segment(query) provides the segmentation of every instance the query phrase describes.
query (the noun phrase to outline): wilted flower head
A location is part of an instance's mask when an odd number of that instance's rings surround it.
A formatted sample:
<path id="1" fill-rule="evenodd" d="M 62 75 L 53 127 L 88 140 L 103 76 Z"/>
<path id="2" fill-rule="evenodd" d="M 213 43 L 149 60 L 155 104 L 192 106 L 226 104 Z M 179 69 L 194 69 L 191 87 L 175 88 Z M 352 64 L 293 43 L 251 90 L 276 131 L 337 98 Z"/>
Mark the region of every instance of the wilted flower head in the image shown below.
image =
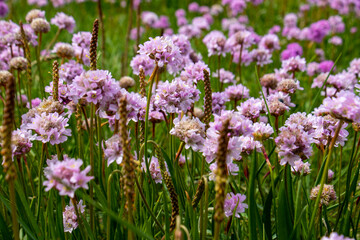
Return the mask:
<path id="1" fill-rule="evenodd" d="M 329 202 L 336 199 L 337 198 L 336 195 L 333 185 L 330 185 L 324 184 L 320 199 L 320 205 L 323 205 L 328 206 Z M 315 200 L 317 197 L 319 193 L 320 185 L 318 185 L 311 190 L 310 199 Z"/>
<path id="2" fill-rule="evenodd" d="M 37 19 L 33 19 L 30 26 L 34 31 L 36 33 L 46 33 L 50 31 L 50 25 L 45 19 L 41 18 L 35 18 Z"/>
<path id="3" fill-rule="evenodd" d="M 73 199 L 76 189 L 81 188 L 88 189 L 88 182 L 95 177 L 89 176 L 86 175 L 90 170 L 90 166 L 87 166 L 82 172 L 80 168 L 83 164 L 83 162 L 81 159 L 77 159 L 71 158 L 64 154 L 64 160 L 58 160 L 57 156 L 53 156 L 52 159 L 48 159 L 47 162 L 48 166 L 44 170 L 44 174 L 47 180 L 44 181 L 45 191 L 49 191 L 50 189 L 55 188 L 59 191 L 59 194 L 63 196 L 66 195 Z"/>
<path id="4" fill-rule="evenodd" d="M 57 54 L 60 58 L 70 59 L 74 57 L 75 53 L 73 46 L 70 44 L 61 42 L 57 42 L 59 43 L 56 43 L 52 52 Z"/>
<path id="5" fill-rule="evenodd" d="M 63 213 L 63 220 L 64 232 L 68 232 L 70 233 L 78 227 L 78 221 L 75 208 L 74 209 L 73 203 L 74 202 L 70 201 L 70 207 L 69 205 L 65 206 L 65 210 Z M 83 205 L 83 202 L 84 201 L 80 200 L 77 205 L 78 213 L 83 214 L 85 211 L 85 205 Z"/>
<path id="6" fill-rule="evenodd" d="M 295 93 L 296 90 L 303 90 L 303 88 L 301 88 L 298 80 L 294 79 L 283 79 L 278 83 L 277 88 L 278 91 L 282 91 L 282 92 L 290 94 L 291 93 Z"/>
<path id="7" fill-rule="evenodd" d="M 34 9 L 30 10 L 27 14 L 25 18 L 28 23 L 31 23 L 34 19 L 39 18 L 45 18 L 45 11 L 42 11 L 38 9 Z"/>
<path id="8" fill-rule="evenodd" d="M 240 218 L 240 213 L 246 212 L 245 211 L 245 209 L 248 208 L 248 205 L 244 203 L 246 196 L 241 194 L 228 193 L 225 199 L 224 204 L 224 212 L 227 218 L 233 215 L 237 218 Z"/>
<path id="9" fill-rule="evenodd" d="M 190 146 L 194 151 L 199 151 L 203 144 L 205 139 L 205 124 L 201 122 L 198 118 L 194 117 L 195 118 L 190 118 L 186 116 L 183 116 L 180 121 L 179 118 L 174 119 L 174 128 L 171 129 L 170 134 L 174 135 L 177 137 L 186 144 L 185 147 L 187 150 Z"/>
<path id="10" fill-rule="evenodd" d="M 272 89 L 276 89 L 278 83 L 278 79 L 276 75 L 273 73 L 269 73 L 271 74 L 266 74 L 260 78 L 260 82 L 263 87 Z"/>
<path id="11" fill-rule="evenodd" d="M 27 63 L 28 63 L 26 58 L 22 57 L 15 57 L 11 59 L 9 64 L 10 66 L 10 68 L 20 71 L 27 69 Z"/>

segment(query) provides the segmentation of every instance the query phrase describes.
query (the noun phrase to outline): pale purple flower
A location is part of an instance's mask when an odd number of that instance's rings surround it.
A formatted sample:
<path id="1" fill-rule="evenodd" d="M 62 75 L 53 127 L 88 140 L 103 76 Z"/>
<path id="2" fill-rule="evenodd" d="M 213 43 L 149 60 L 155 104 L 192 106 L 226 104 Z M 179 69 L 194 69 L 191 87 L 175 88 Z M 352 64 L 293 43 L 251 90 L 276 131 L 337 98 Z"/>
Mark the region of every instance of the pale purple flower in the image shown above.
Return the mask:
<path id="1" fill-rule="evenodd" d="M 139 36 L 138 35 L 137 36 L 138 32 L 137 28 L 135 28 L 131 29 L 130 35 L 130 39 L 135 40 L 139 37 L 139 39 L 143 34 L 145 31 L 146 30 L 142 27 L 140 27 L 139 30 Z"/>
<path id="2" fill-rule="evenodd" d="M 73 17 L 67 15 L 62 12 L 58 12 L 55 16 L 55 17 L 51 19 L 51 24 L 57 25 L 59 29 L 64 29 L 68 31 L 69 33 L 73 33 L 73 31 L 75 27 L 75 21 Z"/>
<path id="3" fill-rule="evenodd" d="M 151 26 L 154 28 L 164 29 L 169 27 L 170 25 L 169 20 L 167 16 L 160 16 L 159 19 Z"/>
<path id="4" fill-rule="evenodd" d="M 314 141 L 312 137 L 308 132 L 304 131 L 304 128 L 300 125 L 295 124 L 291 123 L 286 126 L 280 127 L 280 132 L 278 136 L 275 140 L 278 154 L 280 158 L 280 164 L 283 165 L 287 163 L 294 167 L 295 161 L 308 159 L 312 153 L 312 149 L 311 145 Z"/>
<path id="5" fill-rule="evenodd" d="M 181 78 L 185 80 L 185 81 L 189 81 L 193 83 L 198 83 L 196 82 L 200 81 L 204 80 L 204 72 L 202 71 L 207 70 L 210 74 L 210 70 L 206 64 L 202 61 L 199 61 L 194 64 L 191 64 L 187 65 L 181 73 Z"/>
<path id="6" fill-rule="evenodd" d="M 72 83 L 69 87 L 70 89 L 69 95 L 76 104 L 81 100 L 88 104 L 92 103 L 96 104 L 103 103 L 106 99 L 111 98 L 118 92 L 119 86 L 112 77 L 110 72 L 103 70 L 95 70 L 91 71 L 84 72 L 79 76 L 75 77 Z"/>
<path id="7" fill-rule="evenodd" d="M 239 85 L 235 85 L 227 87 L 224 92 L 227 98 L 234 101 L 238 101 L 242 99 L 249 98 L 249 89 L 242 85 L 243 84 L 237 84 Z"/>
<path id="8" fill-rule="evenodd" d="M 256 63 L 258 65 L 262 67 L 263 66 L 272 63 L 272 59 L 271 58 L 272 56 L 269 50 L 260 48 L 256 48 L 258 49 L 254 49 L 250 52 L 251 58 L 252 56 L 252 61 Z"/>
<path id="9" fill-rule="evenodd" d="M 334 232 L 333 232 L 328 236 L 330 237 L 324 236 L 320 239 L 323 240 L 354 240 L 354 238 L 345 237 L 344 235 L 339 235 L 338 233 Z"/>
<path id="10" fill-rule="evenodd" d="M 148 11 L 143 11 L 141 14 L 141 19 L 144 24 L 152 27 L 158 20 L 158 17 L 156 13 Z"/>
<path id="11" fill-rule="evenodd" d="M 291 13 L 287 14 L 284 18 L 284 26 L 289 28 L 296 27 L 298 19 L 297 15 L 294 13 Z"/>
<path id="12" fill-rule="evenodd" d="M 268 34 L 264 36 L 263 36 L 260 41 L 259 43 L 259 47 L 262 48 L 269 50 L 271 52 L 275 50 L 279 50 L 280 49 L 280 45 L 278 36 L 274 34 Z"/>
<path id="13" fill-rule="evenodd" d="M 329 23 L 331 28 L 331 32 L 335 34 L 336 33 L 343 33 L 345 30 L 345 25 L 343 21 L 341 16 L 336 15 L 334 16 L 330 16 L 328 20 Z"/>
<path id="14" fill-rule="evenodd" d="M 63 79 L 59 79 L 58 88 L 58 96 L 59 98 L 57 99 L 60 103 L 67 104 L 71 101 L 70 99 L 69 92 L 69 88 L 67 84 L 64 84 Z M 45 92 L 49 93 L 51 97 L 52 95 L 53 97 L 53 82 L 51 81 L 49 86 L 46 86 L 45 88 Z"/>
<path id="15" fill-rule="evenodd" d="M 237 107 L 238 111 L 244 116 L 255 122 L 259 117 L 260 116 L 260 112 L 264 110 L 263 109 L 262 100 L 260 99 L 250 98 L 245 101 L 241 103 L 239 107 Z"/>
<path id="16" fill-rule="evenodd" d="M 241 45 L 243 45 L 243 49 L 249 47 L 253 42 L 253 38 L 252 33 L 246 30 L 240 30 L 233 34 L 227 39 L 226 43 L 226 47 L 230 49 L 233 55 L 235 52 L 239 52 L 240 50 Z"/>
<path id="17" fill-rule="evenodd" d="M 190 39 L 195 37 L 196 38 L 201 36 L 201 31 L 198 27 L 191 24 L 187 24 L 180 27 L 178 31 L 180 35 L 181 34 L 182 34 L 186 36 Z"/>
<path id="18" fill-rule="evenodd" d="M 243 136 L 241 135 L 247 136 L 251 135 L 253 131 L 252 127 L 253 123 L 252 121 L 242 115 L 240 112 L 236 111 L 227 111 L 225 110 L 221 112 L 221 115 L 214 115 L 214 122 L 210 123 L 210 126 L 214 128 L 215 130 L 220 131 L 222 128 L 223 122 L 228 119 L 230 119 L 229 126 L 229 135 L 232 136 Z"/>
<path id="19" fill-rule="evenodd" d="M 86 175 L 89 173 L 91 167 L 87 166 L 82 172 L 80 168 L 83 164 L 83 160 L 71 158 L 64 154 L 62 161 L 58 160 L 57 156 L 53 156 L 52 159 L 47 159 L 47 166 L 44 170 L 44 174 L 47 180 L 42 185 L 46 186 L 45 191 L 49 191 L 50 189 L 54 188 L 58 190 L 61 196 L 69 196 L 70 198 L 74 198 L 74 194 L 77 189 L 80 188 L 88 189 L 88 182 L 94 178 L 94 177 Z"/>
<path id="20" fill-rule="evenodd" d="M 71 136 L 71 130 L 65 128 L 70 125 L 68 123 L 69 119 L 68 118 L 58 114 L 57 112 L 48 114 L 44 112 L 40 115 L 36 114 L 32 121 L 32 123 L 28 124 L 27 129 L 35 130 L 35 139 L 44 143 L 48 142 L 52 145 L 62 143 L 66 141 L 68 136 Z"/>
<path id="21" fill-rule="evenodd" d="M 306 70 L 308 75 L 310 76 L 314 76 L 316 74 L 320 72 L 319 67 L 319 63 L 316 62 L 312 62 L 307 64 L 307 68 Z"/>
<path id="22" fill-rule="evenodd" d="M 146 55 L 137 55 L 135 56 L 134 56 L 130 63 L 131 68 L 133 69 L 133 73 L 137 75 L 139 75 L 140 71 L 140 69 L 143 69 L 145 74 L 145 75 L 149 75 L 153 72 L 155 65 L 154 61 L 148 56 Z"/>
<path id="23" fill-rule="evenodd" d="M 181 55 L 186 56 L 190 53 L 192 49 L 191 47 L 191 43 L 189 41 L 188 37 L 182 34 L 177 34 L 179 35 L 172 35 L 171 37 L 174 44 L 174 45 L 178 46 L 178 47 L 180 51 Z"/>
<path id="24" fill-rule="evenodd" d="M 309 40 L 319 43 L 322 42 L 323 38 L 330 33 L 331 27 L 331 26 L 328 20 L 321 20 L 311 24 L 310 26 L 309 37 L 308 35 Z"/>
<path id="25" fill-rule="evenodd" d="M 152 59 L 157 63 L 159 67 L 163 67 L 165 65 L 171 65 L 173 70 L 170 72 L 171 74 L 175 73 L 179 70 L 178 67 L 181 64 L 182 58 L 179 47 L 175 45 L 170 37 L 155 37 L 157 38 L 152 38 L 148 41 L 143 44 L 144 45 L 140 44 L 138 52 L 140 55 L 144 55 L 148 56 Z"/>
<path id="26" fill-rule="evenodd" d="M 44 6 L 48 4 L 48 1 L 46 0 L 27 0 L 28 4 L 31 5 L 35 5 L 39 7 L 40 7 Z"/>
<path id="27" fill-rule="evenodd" d="M 189 4 L 188 7 L 189 12 L 197 12 L 198 11 L 200 6 L 199 5 L 197 2 L 193 2 Z"/>
<path id="28" fill-rule="evenodd" d="M 292 57 L 301 56 L 303 54 L 303 50 L 301 46 L 297 43 L 292 43 L 288 44 L 286 49 L 281 53 L 281 60 L 286 60 Z"/>
<path id="29" fill-rule="evenodd" d="M 4 1 L 0 1 L 0 17 L 2 18 L 6 17 L 7 13 L 8 15 L 9 9 L 7 5 Z"/>
<path id="30" fill-rule="evenodd" d="M 320 71 L 320 72 L 325 73 L 331 72 L 330 71 L 334 65 L 334 62 L 330 60 L 324 60 L 326 61 L 322 61 L 319 65 L 318 67 Z"/>
<path id="31" fill-rule="evenodd" d="M 238 139 L 239 143 L 239 149 L 240 151 L 242 156 L 250 155 L 254 150 L 259 151 L 257 152 L 261 151 L 262 144 L 259 141 L 255 140 L 251 135 L 249 136 L 240 136 Z"/>
<path id="32" fill-rule="evenodd" d="M 68 232 L 70 233 L 78 227 L 78 221 L 75 208 L 74 209 L 73 203 L 74 202 L 70 201 L 70 205 L 65 206 L 65 210 L 63 213 L 63 220 L 64 232 Z M 83 205 L 83 202 L 84 201 L 80 200 L 77 205 L 78 213 L 83 214 L 84 214 L 86 205 Z"/>
<path id="33" fill-rule="evenodd" d="M 59 73 L 60 79 L 65 80 L 67 84 L 71 84 L 74 78 L 82 74 L 84 71 L 83 65 L 80 64 L 73 60 L 70 60 L 69 62 L 62 64 L 59 68 Z"/>
<path id="34" fill-rule="evenodd" d="M 220 71 L 220 82 L 223 83 L 236 83 L 235 76 L 232 72 L 228 71 L 224 70 L 226 69 L 221 68 Z M 217 70 L 213 75 L 214 77 L 219 78 L 219 74 Z"/>
<path id="35" fill-rule="evenodd" d="M 174 113 L 182 111 L 186 112 L 191 109 L 194 102 L 199 100 L 200 91 L 193 86 L 186 83 L 179 78 L 175 78 L 171 83 L 167 81 L 163 83 L 156 89 L 156 93 L 154 103 L 154 105 L 163 110 L 169 113 Z"/>
<path id="36" fill-rule="evenodd" d="M 300 56 L 295 56 L 297 57 L 292 57 L 282 62 L 282 69 L 283 69 L 287 72 L 301 72 L 306 70 L 306 62 L 305 58 L 300 58 Z"/>
<path id="37" fill-rule="evenodd" d="M 224 92 L 213 92 L 212 95 L 212 111 L 213 113 L 219 115 L 223 109 L 224 111 L 225 109 L 225 105 L 228 100 Z"/>
<path id="38" fill-rule="evenodd" d="M 191 25 L 192 25 L 197 28 L 201 30 L 208 30 L 210 29 L 210 25 L 208 21 L 205 17 L 195 17 L 192 21 Z"/>
<path id="39" fill-rule="evenodd" d="M 252 127 L 253 129 L 253 131 L 252 136 L 253 136 L 255 140 L 262 141 L 268 139 L 274 132 L 273 128 L 268 124 L 263 122 L 255 122 Z"/>
<path id="40" fill-rule="evenodd" d="M 156 157 L 152 156 L 150 161 L 149 162 L 149 168 L 150 174 L 155 183 L 162 183 L 162 177 L 160 168 L 158 160 Z M 147 172 L 147 169 L 145 161 L 142 161 L 141 164 L 141 170 L 145 172 Z M 167 165 L 165 162 L 166 167 L 167 169 Z"/>
<path id="41" fill-rule="evenodd" d="M 198 118 L 194 117 L 195 118 L 190 118 L 185 115 L 180 119 L 178 118 L 174 119 L 173 124 L 174 122 L 174 127 L 171 129 L 170 134 L 175 136 L 177 137 L 186 144 L 185 147 L 187 149 L 191 147 L 194 151 L 199 151 L 203 145 L 204 144 L 205 136 L 205 124 L 201 122 Z"/>
<path id="42" fill-rule="evenodd" d="M 296 161 L 295 161 L 293 166 L 291 168 L 292 173 L 297 174 L 295 175 L 300 175 L 305 176 L 309 174 L 310 174 L 311 170 L 310 167 L 310 163 L 308 162 L 303 162 L 302 160 L 298 160 Z"/>
<path id="43" fill-rule="evenodd" d="M 228 52 L 228 50 L 226 44 L 226 39 L 225 35 L 222 32 L 215 30 L 209 33 L 203 38 L 203 42 L 206 46 L 208 51 L 208 56 L 217 55 L 221 55 L 225 56 L 226 52 Z"/>
<path id="44" fill-rule="evenodd" d="M 20 129 L 22 128 L 15 130 L 12 133 L 12 156 L 15 157 L 19 157 L 24 156 L 30 151 L 32 147 L 32 143 L 31 141 L 35 139 L 30 130 Z"/>
<path id="45" fill-rule="evenodd" d="M 91 33 L 89 32 L 79 32 L 75 34 L 74 34 L 72 38 L 72 45 L 74 49 L 76 58 L 88 66 L 90 65 L 90 51 L 89 53 L 90 47 Z"/>
<path id="46" fill-rule="evenodd" d="M 122 145 L 121 136 L 120 138 L 119 134 L 114 134 L 112 137 L 106 140 L 103 147 L 104 155 L 105 160 L 107 160 L 108 166 L 115 161 L 116 161 L 117 164 L 121 164 L 122 162 L 123 156 Z"/>
<path id="47" fill-rule="evenodd" d="M 246 198 L 246 196 L 238 193 L 239 194 L 235 194 L 231 192 L 232 193 L 228 193 L 225 199 L 224 204 L 224 212 L 226 216 L 226 217 L 235 216 L 236 218 L 240 218 L 240 213 L 246 212 L 245 211 L 245 209 L 249 206 L 245 203 L 244 202 Z"/>

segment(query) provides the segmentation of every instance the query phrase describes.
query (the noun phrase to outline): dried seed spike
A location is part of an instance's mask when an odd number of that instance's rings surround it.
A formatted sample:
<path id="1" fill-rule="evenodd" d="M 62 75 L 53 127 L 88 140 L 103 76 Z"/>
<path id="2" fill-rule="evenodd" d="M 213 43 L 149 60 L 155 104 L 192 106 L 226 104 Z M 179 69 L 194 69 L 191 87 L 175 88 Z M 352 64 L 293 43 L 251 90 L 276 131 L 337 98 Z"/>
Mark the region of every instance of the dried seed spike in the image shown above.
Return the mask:
<path id="1" fill-rule="evenodd" d="M 171 233 L 175 228 L 176 224 L 176 218 L 179 214 L 179 212 L 178 197 L 173 184 L 172 180 L 170 176 L 166 170 L 165 161 L 162 154 L 161 150 L 159 146 L 155 144 L 155 154 L 158 159 L 160 169 L 163 180 L 169 192 L 172 208 L 171 220 L 170 225 L 170 229 Z"/>
<path id="2" fill-rule="evenodd" d="M 96 70 L 97 68 L 97 46 L 98 36 L 99 22 L 96 18 L 93 24 L 92 35 L 90 43 L 90 70 Z"/>
<path id="3" fill-rule="evenodd" d="M 208 71 L 204 69 L 203 71 L 204 75 L 204 89 L 205 95 L 204 110 L 204 114 L 203 121 L 205 124 L 206 131 L 209 127 L 209 123 L 212 115 L 212 93 L 210 80 L 209 73 Z"/>
<path id="4" fill-rule="evenodd" d="M 134 205 L 135 195 L 134 189 L 135 183 L 134 179 L 135 177 L 135 167 L 133 163 L 131 153 L 129 147 L 128 131 L 127 124 L 127 111 L 126 109 L 127 101 L 125 96 L 121 98 L 120 103 L 119 112 L 120 110 L 120 121 L 119 123 L 120 127 L 121 145 L 122 143 L 123 155 L 124 169 L 125 171 L 123 176 L 124 182 L 124 191 L 126 199 L 126 208 L 128 215 L 130 221 L 132 221 L 132 213 Z"/>
<path id="5" fill-rule="evenodd" d="M 140 94 L 142 97 L 146 97 L 146 88 L 145 73 L 143 69 L 142 68 L 140 69 L 139 78 L 140 90 Z"/>
<path id="6" fill-rule="evenodd" d="M 198 185 L 195 195 L 192 201 L 192 207 L 195 209 L 200 201 L 205 188 L 205 185 L 203 179 L 200 179 Z"/>
<path id="7" fill-rule="evenodd" d="M 226 192 L 227 178 L 227 163 L 226 165 L 227 150 L 229 139 L 228 135 L 229 129 L 228 131 L 230 120 L 229 118 L 223 122 L 223 127 L 220 133 L 218 143 L 218 149 L 216 162 L 217 166 L 215 173 L 216 177 L 215 182 L 215 209 L 214 220 L 220 224 L 224 218 L 224 204 Z"/>
<path id="8" fill-rule="evenodd" d="M 27 38 L 24 30 L 22 21 L 21 20 L 19 24 L 20 26 L 21 39 L 22 43 L 25 57 L 27 60 L 27 65 L 26 74 L 29 87 L 29 96 L 28 96 L 30 99 L 31 100 L 31 94 L 32 78 L 31 60 L 31 56 Z M 28 102 L 30 102 L 31 105 L 31 101 Z"/>
<path id="9" fill-rule="evenodd" d="M 57 61 L 55 60 L 53 63 L 53 97 L 54 101 L 58 101 L 59 97 L 58 91 L 59 83 L 59 65 Z"/>
<path id="10" fill-rule="evenodd" d="M 1 153 L 3 157 L 3 163 L 4 171 L 6 174 L 5 178 L 8 182 L 16 178 L 16 172 L 14 164 L 13 165 L 11 142 L 13 125 L 14 121 L 15 97 L 15 81 L 13 76 L 9 74 L 9 77 L 6 82 L 6 94 L 4 110 L 2 128 L 2 138 L 3 140 L 2 145 L 2 149 Z"/>

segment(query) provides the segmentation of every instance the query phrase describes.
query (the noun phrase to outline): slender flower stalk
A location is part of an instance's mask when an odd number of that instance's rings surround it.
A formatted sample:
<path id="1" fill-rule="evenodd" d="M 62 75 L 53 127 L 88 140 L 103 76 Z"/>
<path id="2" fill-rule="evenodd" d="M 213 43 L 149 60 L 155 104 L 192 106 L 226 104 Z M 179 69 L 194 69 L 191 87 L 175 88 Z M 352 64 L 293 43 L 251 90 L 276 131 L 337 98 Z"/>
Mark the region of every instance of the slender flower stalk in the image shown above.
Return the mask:
<path id="1" fill-rule="evenodd" d="M 103 15 L 101 0 L 97 0 L 97 6 L 98 10 L 99 18 L 101 33 L 101 47 L 102 61 L 101 66 L 104 67 L 105 59 L 106 59 L 105 50 L 106 40 L 105 31 Z"/>
<path id="2" fill-rule="evenodd" d="M 15 188 L 14 184 L 16 177 L 16 171 L 14 163 L 12 159 L 12 148 L 11 146 L 12 132 L 14 120 L 15 98 L 15 82 L 14 78 L 11 74 L 7 80 L 6 89 L 6 95 L 2 127 L 2 148 L 1 153 L 3 157 L 3 164 L 4 172 L 6 173 L 5 178 L 9 185 L 10 201 L 11 209 L 12 227 L 15 240 L 19 240 L 19 228 L 17 220 L 17 212 L 15 193 Z"/>
<path id="3" fill-rule="evenodd" d="M 130 0 L 128 8 L 129 8 L 128 13 L 128 26 L 125 40 L 124 53 L 122 59 L 122 63 L 121 70 L 122 76 L 128 75 L 127 74 L 127 62 L 129 45 L 131 29 L 132 29 L 133 8 L 133 0 Z"/>
<path id="4" fill-rule="evenodd" d="M 215 186 L 215 212 L 214 216 L 215 224 L 214 240 L 220 239 L 220 230 L 221 224 L 224 219 L 224 203 L 226 194 L 227 180 L 227 165 L 226 161 L 228 144 L 229 140 L 228 134 L 228 130 L 230 122 L 230 119 L 226 119 L 223 123 L 223 126 L 219 136 L 218 142 L 218 149 L 216 162 L 217 164 Z"/>

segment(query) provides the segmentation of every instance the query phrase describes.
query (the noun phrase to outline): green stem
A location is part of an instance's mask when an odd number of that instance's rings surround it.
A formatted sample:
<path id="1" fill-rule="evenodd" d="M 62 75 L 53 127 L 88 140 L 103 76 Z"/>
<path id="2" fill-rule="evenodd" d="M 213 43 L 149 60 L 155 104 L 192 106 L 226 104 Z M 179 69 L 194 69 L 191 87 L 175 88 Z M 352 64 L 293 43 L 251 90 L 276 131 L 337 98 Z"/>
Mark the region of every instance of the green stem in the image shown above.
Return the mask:
<path id="1" fill-rule="evenodd" d="M 320 186 L 317 197 L 316 199 L 314 208 L 312 214 L 309 226 L 308 227 L 308 231 L 309 235 L 308 235 L 307 239 L 311 239 L 313 227 L 317 211 L 319 207 L 321 197 L 324 185 L 327 178 L 329 165 L 330 163 L 331 155 L 337 138 L 339 134 L 341 128 L 343 124 L 343 120 L 340 120 L 340 121 L 335 133 L 334 138 L 333 138 L 329 147 L 329 150 L 325 165 L 324 171 L 322 172 L 322 176 Z"/>
<path id="2" fill-rule="evenodd" d="M 44 142 L 42 145 L 42 150 L 41 155 L 40 162 L 38 170 L 39 185 L 38 186 L 38 202 L 36 214 L 37 215 L 37 219 L 39 219 L 40 211 L 41 200 L 42 190 L 41 192 L 42 186 L 42 171 L 44 163 L 44 159 L 46 147 L 46 145 Z"/>
<path id="3" fill-rule="evenodd" d="M 91 103 L 90 118 L 89 138 L 90 157 L 91 175 L 92 176 L 94 176 L 94 167 L 95 169 L 94 162 L 94 132 L 93 132 L 95 104 Z M 96 230 L 95 229 L 94 212 L 94 208 L 91 204 L 90 206 L 90 223 L 92 231 Z M 90 196 L 92 200 L 94 196 L 94 191 L 93 187 L 94 181 L 91 181 L 90 184 Z"/>
<path id="4" fill-rule="evenodd" d="M 119 170 L 115 170 L 109 175 L 107 185 L 107 206 L 111 211 L 111 181 L 115 173 L 119 173 L 121 176 L 121 171 Z M 112 239 L 111 238 L 110 233 L 110 226 L 111 222 L 110 215 L 108 215 L 107 218 L 107 226 L 106 235 L 108 240 Z"/>
<path id="5" fill-rule="evenodd" d="M 9 189 L 10 199 L 11 209 L 12 225 L 14 237 L 15 240 L 19 240 L 19 228 L 17 220 L 17 211 L 15 194 L 14 179 L 10 179 L 8 183 L 9 183 Z"/>

